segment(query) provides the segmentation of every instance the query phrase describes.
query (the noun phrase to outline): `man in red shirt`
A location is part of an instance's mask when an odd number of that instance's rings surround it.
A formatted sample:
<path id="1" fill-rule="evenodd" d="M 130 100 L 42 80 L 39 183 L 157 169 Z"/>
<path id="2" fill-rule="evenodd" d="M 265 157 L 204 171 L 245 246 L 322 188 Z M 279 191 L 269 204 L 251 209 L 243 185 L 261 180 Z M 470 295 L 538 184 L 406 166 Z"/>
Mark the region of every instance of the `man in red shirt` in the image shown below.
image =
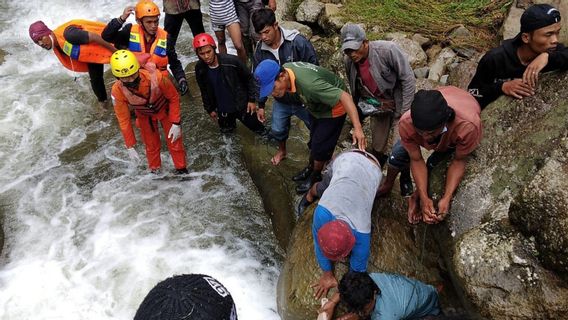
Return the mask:
<path id="1" fill-rule="evenodd" d="M 440 87 L 435 90 L 421 90 L 416 93 L 410 110 L 403 114 L 399 123 L 399 131 L 401 139 L 393 148 L 392 154 L 389 158 L 389 171 L 398 171 L 410 166 L 416 185 L 416 190 L 409 199 L 408 216 L 409 222 L 415 224 L 421 220 L 432 225 L 444 219 L 449 210 L 451 199 L 464 174 L 468 157 L 480 143 L 482 136 L 482 127 L 480 117 L 480 107 L 476 99 L 467 92 L 456 87 Z M 428 194 L 428 171 L 443 159 L 453 154 L 453 158 L 447 170 L 444 193 L 438 202 L 436 208 L 433 201 Z M 425 164 L 420 147 L 434 151 Z"/>

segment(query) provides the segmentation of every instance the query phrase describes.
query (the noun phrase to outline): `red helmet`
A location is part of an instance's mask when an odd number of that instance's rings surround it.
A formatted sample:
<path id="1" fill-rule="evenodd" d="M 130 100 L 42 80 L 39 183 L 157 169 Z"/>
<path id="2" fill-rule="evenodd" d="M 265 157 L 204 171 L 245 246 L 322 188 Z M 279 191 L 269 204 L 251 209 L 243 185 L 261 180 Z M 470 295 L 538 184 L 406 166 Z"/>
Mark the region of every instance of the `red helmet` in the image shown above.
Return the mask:
<path id="1" fill-rule="evenodd" d="M 193 48 L 196 49 L 209 45 L 215 48 L 216 48 L 216 44 L 212 36 L 206 33 L 202 33 L 197 35 L 196 35 L 193 40 Z"/>

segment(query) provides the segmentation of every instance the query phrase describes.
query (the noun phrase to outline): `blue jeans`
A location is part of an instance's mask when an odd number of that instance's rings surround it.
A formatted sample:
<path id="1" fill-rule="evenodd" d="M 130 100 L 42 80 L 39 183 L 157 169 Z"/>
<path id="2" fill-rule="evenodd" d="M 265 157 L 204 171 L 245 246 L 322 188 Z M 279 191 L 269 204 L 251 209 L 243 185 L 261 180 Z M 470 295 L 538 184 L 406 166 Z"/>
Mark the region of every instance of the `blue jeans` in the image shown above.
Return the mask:
<path id="1" fill-rule="evenodd" d="M 280 141 L 285 141 L 288 139 L 291 121 L 291 116 L 294 115 L 301 119 L 308 128 L 310 128 L 310 118 L 309 113 L 306 108 L 300 105 L 287 104 L 274 100 L 272 107 L 272 113 L 271 134 L 275 140 Z"/>

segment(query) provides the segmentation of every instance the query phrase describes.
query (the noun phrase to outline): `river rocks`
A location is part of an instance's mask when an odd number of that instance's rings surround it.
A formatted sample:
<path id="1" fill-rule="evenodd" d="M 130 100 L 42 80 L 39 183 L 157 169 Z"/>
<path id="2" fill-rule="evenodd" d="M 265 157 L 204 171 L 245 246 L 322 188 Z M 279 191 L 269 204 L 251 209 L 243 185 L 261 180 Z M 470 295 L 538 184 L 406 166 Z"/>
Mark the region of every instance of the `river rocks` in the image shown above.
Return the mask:
<path id="1" fill-rule="evenodd" d="M 278 24 L 282 27 L 289 30 L 295 29 L 299 31 L 302 35 L 308 39 L 312 38 L 313 33 L 312 29 L 308 26 L 295 21 L 283 21 Z"/>
<path id="2" fill-rule="evenodd" d="M 423 79 L 428 77 L 429 67 L 421 67 L 413 70 L 416 78 L 419 79 Z"/>
<path id="3" fill-rule="evenodd" d="M 315 24 L 317 23 L 321 14 L 325 7 L 324 3 L 314 0 L 306 0 L 301 3 L 298 7 L 296 13 L 296 19 L 297 21 Z"/>
<path id="4" fill-rule="evenodd" d="M 340 30 L 344 24 L 339 15 L 342 5 L 330 3 L 326 3 L 323 12 L 320 17 L 318 24 L 326 30 Z"/>
<path id="5" fill-rule="evenodd" d="M 552 271 L 564 269 L 567 249 L 565 239 L 567 219 L 564 204 L 568 201 L 562 188 L 568 177 L 564 168 L 568 147 L 566 141 L 568 134 L 568 92 L 564 85 L 568 80 L 568 73 L 543 76 L 536 96 L 519 100 L 502 97 L 487 107 L 482 114 L 484 138 L 480 146 L 468 163 L 467 172 L 454 197 L 447 222 L 449 230 L 447 234 L 440 232 L 440 241 L 453 248 L 446 256 L 447 261 L 456 276 L 457 286 L 463 288 L 467 298 L 482 315 L 491 319 L 561 319 L 568 311 L 568 296 L 560 274 Z M 549 180 L 556 174 L 549 187 L 541 183 Z"/>
<path id="6" fill-rule="evenodd" d="M 431 40 L 428 38 L 422 35 L 417 33 L 412 36 L 412 40 L 416 41 L 422 48 L 428 47 L 431 43 Z"/>
<path id="7" fill-rule="evenodd" d="M 449 74 L 448 83 L 450 85 L 456 86 L 465 90 L 467 90 L 467 88 L 476 71 L 478 63 L 476 58 L 472 60 L 467 60 L 458 64 L 455 68 L 452 68 Z"/>
<path id="8" fill-rule="evenodd" d="M 403 52 L 406 53 L 410 64 L 412 68 L 422 67 L 426 65 L 427 61 L 427 57 L 426 54 L 422 48 L 417 42 L 410 39 L 399 37 L 401 38 L 393 38 L 392 41 L 399 45 Z"/>
<path id="9" fill-rule="evenodd" d="M 440 78 L 444 75 L 448 65 L 454 62 L 456 54 L 451 48 L 447 47 L 442 50 L 430 66 L 429 74 L 428 79 L 436 81 L 440 81 Z"/>

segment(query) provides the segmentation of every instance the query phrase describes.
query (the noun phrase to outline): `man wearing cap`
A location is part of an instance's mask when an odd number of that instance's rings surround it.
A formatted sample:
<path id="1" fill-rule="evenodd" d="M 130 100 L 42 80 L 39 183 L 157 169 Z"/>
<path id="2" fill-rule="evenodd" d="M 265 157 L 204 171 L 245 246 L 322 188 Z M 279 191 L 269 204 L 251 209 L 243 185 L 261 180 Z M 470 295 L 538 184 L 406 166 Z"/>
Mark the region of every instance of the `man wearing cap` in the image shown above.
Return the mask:
<path id="1" fill-rule="evenodd" d="M 210 276 L 201 274 L 185 274 L 171 277 L 160 282 L 153 288 L 148 293 L 140 305 L 134 317 L 134 320 L 159 320 L 174 319 L 197 320 L 237 320 L 237 313 L 233 298 L 228 290 L 216 279 Z"/>
<path id="2" fill-rule="evenodd" d="M 380 104 L 371 118 L 372 146 L 374 154 L 379 155 L 379 160 L 386 160 L 386 150 L 388 137 L 392 127 L 394 133 L 398 138 L 398 121 L 403 113 L 409 110 L 415 93 L 415 77 L 407 58 L 398 45 L 390 41 L 370 41 L 366 39 L 365 31 L 358 24 L 345 24 L 341 30 L 342 50 L 345 54 L 344 59 L 345 67 L 355 105 L 370 98 L 376 99 Z"/>
<path id="3" fill-rule="evenodd" d="M 261 61 L 268 59 L 276 61 L 281 65 L 288 62 L 301 61 L 318 65 L 317 55 L 314 48 L 310 42 L 296 30 L 288 30 L 279 26 L 274 13 L 271 9 L 266 8 L 255 11 L 252 15 L 252 23 L 256 32 L 260 35 L 260 40 L 255 49 L 253 62 L 255 69 Z M 273 165 L 278 165 L 287 155 L 287 149 L 286 144 L 289 134 L 292 114 L 303 121 L 307 128 L 311 127 L 309 114 L 305 107 L 291 94 L 286 94 L 280 98 L 275 98 L 272 104 L 271 135 L 278 143 L 278 150 L 270 160 Z M 313 161 L 310 161 L 307 167 L 293 177 L 293 181 L 303 181 L 310 177 L 313 167 Z M 264 120 L 264 109 L 267 98 L 263 98 L 258 103 L 259 107 L 258 114 L 261 120 Z"/>
<path id="4" fill-rule="evenodd" d="M 478 103 L 469 93 L 452 85 L 431 90 L 421 90 L 416 93 L 410 110 L 402 116 L 399 125 L 400 141 L 396 143 L 389 159 L 389 170 L 403 170 L 410 167 L 416 184 L 416 190 L 409 199 L 408 208 L 408 221 L 414 224 L 422 220 L 427 223 L 432 224 L 442 221 L 448 213 L 452 197 L 464 174 L 468 157 L 480 143 L 482 136 L 482 127 L 480 117 L 480 107 Z M 453 158 L 447 170 L 444 193 L 438 202 L 436 208 L 428 193 L 428 171 L 441 161 L 453 154 Z M 419 147 L 434 151 L 425 164 Z M 386 177 L 392 176 L 389 171 Z"/>
<path id="5" fill-rule="evenodd" d="M 382 177 L 380 165 L 377 159 L 371 154 L 357 149 L 340 153 L 327 167 L 322 181 L 315 183 L 303 199 L 309 204 L 321 196 L 313 216 L 312 230 L 316 259 L 323 273 L 318 282 L 312 286 L 316 291 L 316 297 L 325 296 L 330 288 L 337 286 L 337 281 L 333 273 L 332 261 L 343 261 L 350 254 L 350 269 L 359 272 L 367 271 L 367 263 L 370 253 L 371 225 L 371 213 L 376 193 Z"/>
<path id="6" fill-rule="evenodd" d="M 561 17 L 558 10 L 547 4 L 537 4 L 528 8 L 521 17 L 521 31 L 515 38 L 504 41 L 502 45 L 491 50 L 483 56 L 479 63 L 475 74 L 468 87 L 469 92 L 477 99 L 482 109 L 495 100 L 502 94 L 519 99 L 534 95 L 538 76 L 541 71 L 564 70 L 568 69 L 568 49 L 558 42 L 561 25 Z"/>
<path id="7" fill-rule="evenodd" d="M 110 57 L 115 50 L 113 45 L 103 40 L 100 34 L 105 27 L 105 23 L 83 20 L 72 20 L 58 27 L 52 31 L 41 21 L 37 21 L 31 24 L 29 28 L 29 34 L 31 39 L 38 45 L 47 50 L 52 50 L 63 66 L 72 71 L 79 72 L 88 72 L 90 77 L 91 86 L 102 108 L 108 99 L 103 77 L 104 69 L 103 65 L 109 63 Z"/>
<path id="8" fill-rule="evenodd" d="M 310 114 L 310 155 L 314 160 L 314 168 L 306 185 L 300 185 L 297 189 L 298 193 L 306 192 L 313 183 L 321 180 L 321 172 L 325 163 L 330 160 L 340 135 L 347 114 L 350 118 L 353 125 L 353 144 L 357 144 L 360 150 L 365 150 L 366 141 L 358 115 L 351 96 L 346 90 L 344 82 L 338 77 L 327 69 L 305 62 L 298 62 L 286 63 L 281 66 L 275 61 L 268 59 L 262 61 L 255 70 L 255 77 L 260 86 L 260 99 L 271 95 L 277 98 L 282 97 L 287 93 L 292 94 L 302 102 Z"/>

